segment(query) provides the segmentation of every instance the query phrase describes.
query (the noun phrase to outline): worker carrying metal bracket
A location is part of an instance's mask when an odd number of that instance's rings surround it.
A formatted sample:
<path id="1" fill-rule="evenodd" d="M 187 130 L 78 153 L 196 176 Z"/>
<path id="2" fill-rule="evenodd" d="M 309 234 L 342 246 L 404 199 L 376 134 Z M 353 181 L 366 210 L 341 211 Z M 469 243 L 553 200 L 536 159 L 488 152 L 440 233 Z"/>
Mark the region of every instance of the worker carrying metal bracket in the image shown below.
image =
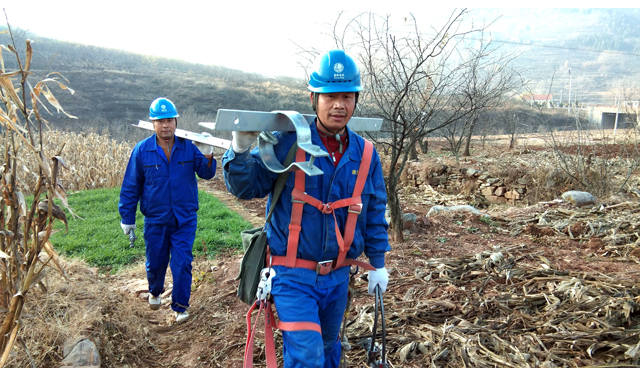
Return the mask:
<path id="1" fill-rule="evenodd" d="M 276 366 L 276 349 L 268 334 L 274 326 L 282 332 L 282 362 L 284 367 L 338 367 L 342 352 L 340 330 L 348 299 L 348 287 L 352 267 L 367 271 L 368 285 L 366 289 L 373 296 L 376 289 L 384 293 L 390 279 L 385 264 L 385 255 L 390 248 L 385 217 L 387 198 L 380 157 L 372 143 L 353 130 L 379 130 L 383 121 L 374 119 L 353 119 L 359 94 L 363 90 L 359 72 L 354 59 L 343 50 L 331 50 L 321 55 L 316 70 L 310 75 L 308 96 L 315 115 L 307 117 L 295 112 L 278 111 L 273 113 L 240 112 L 232 113 L 219 112 L 215 130 L 232 131 L 232 147 L 227 150 L 221 160 L 225 183 L 229 192 L 239 199 L 268 198 L 266 208 L 271 216 L 264 228 L 266 234 L 265 261 L 260 272 L 266 278 L 258 284 L 253 311 L 266 311 L 264 350 L 268 366 Z M 244 367 L 253 366 L 253 344 L 262 345 L 255 341 L 249 312 Z M 288 175 L 283 184 L 277 184 L 281 177 L 290 158 L 297 164 L 297 171 Z M 258 148 L 252 147 L 258 137 Z"/>

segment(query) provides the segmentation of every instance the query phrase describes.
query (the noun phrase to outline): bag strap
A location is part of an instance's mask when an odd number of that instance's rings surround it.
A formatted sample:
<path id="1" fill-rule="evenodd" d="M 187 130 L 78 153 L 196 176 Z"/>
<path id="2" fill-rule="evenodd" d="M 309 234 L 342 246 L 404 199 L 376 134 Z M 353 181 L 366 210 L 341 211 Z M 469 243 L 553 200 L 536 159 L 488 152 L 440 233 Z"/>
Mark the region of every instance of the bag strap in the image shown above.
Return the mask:
<path id="1" fill-rule="evenodd" d="M 284 187 L 289 171 L 279 174 L 276 180 L 272 199 L 270 208 L 266 218 L 266 222 L 265 227 L 269 223 L 274 210 L 275 206 Z M 292 162 L 298 148 L 297 141 L 291 147 L 286 157 L 283 165 L 286 169 Z"/>

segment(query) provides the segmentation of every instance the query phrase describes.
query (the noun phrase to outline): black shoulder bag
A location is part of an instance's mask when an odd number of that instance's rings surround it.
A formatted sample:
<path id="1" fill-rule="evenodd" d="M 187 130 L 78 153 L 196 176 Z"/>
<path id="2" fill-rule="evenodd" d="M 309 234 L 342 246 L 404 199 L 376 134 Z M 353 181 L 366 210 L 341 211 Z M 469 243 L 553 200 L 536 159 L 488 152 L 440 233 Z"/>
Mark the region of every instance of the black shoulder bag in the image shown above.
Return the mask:
<path id="1" fill-rule="evenodd" d="M 270 208 L 263 227 L 255 228 L 241 232 L 241 237 L 244 251 L 244 255 L 241 262 L 239 274 L 235 280 L 240 280 L 237 292 L 237 296 L 244 302 L 251 306 L 254 303 L 260 278 L 260 272 L 265 266 L 267 242 L 267 237 L 266 228 L 270 221 L 274 209 L 285 184 L 289 172 L 278 174 L 274 189 Z M 286 157 L 284 164 L 285 168 L 292 162 L 297 150 L 297 143 L 294 143 Z"/>

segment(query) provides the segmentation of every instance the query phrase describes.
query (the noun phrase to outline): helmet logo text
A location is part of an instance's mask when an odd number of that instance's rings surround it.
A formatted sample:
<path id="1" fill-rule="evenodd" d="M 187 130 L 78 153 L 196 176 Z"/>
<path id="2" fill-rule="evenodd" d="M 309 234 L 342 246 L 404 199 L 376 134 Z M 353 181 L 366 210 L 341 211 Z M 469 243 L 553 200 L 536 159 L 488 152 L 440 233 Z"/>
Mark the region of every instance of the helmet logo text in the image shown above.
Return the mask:
<path id="1" fill-rule="evenodd" d="M 342 63 L 338 62 L 339 63 L 335 63 L 333 67 L 335 73 L 334 76 L 334 80 L 344 80 L 344 74 L 340 74 L 344 71 L 344 66 Z"/>

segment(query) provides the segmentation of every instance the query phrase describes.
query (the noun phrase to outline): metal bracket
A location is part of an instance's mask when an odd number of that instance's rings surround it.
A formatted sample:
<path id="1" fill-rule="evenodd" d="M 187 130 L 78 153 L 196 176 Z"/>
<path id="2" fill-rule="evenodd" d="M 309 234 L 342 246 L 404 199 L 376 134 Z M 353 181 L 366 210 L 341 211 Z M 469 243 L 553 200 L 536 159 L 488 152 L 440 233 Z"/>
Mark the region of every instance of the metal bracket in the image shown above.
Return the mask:
<path id="1" fill-rule="evenodd" d="M 231 147 L 231 141 L 201 134 L 177 128 L 175 132 L 175 136 L 182 138 L 214 146 L 220 148 L 227 149 Z M 140 120 L 137 124 L 131 124 L 132 126 L 148 130 L 155 131 L 153 124 L 150 122 Z"/>
<path id="2" fill-rule="evenodd" d="M 217 114 L 216 123 L 200 122 L 199 125 L 211 129 L 222 131 L 262 131 L 258 139 L 259 154 L 266 167 L 274 173 L 282 173 L 295 170 L 302 170 L 309 176 L 319 175 L 323 173 L 319 168 L 313 165 L 315 158 L 329 156 L 321 147 L 312 143 L 311 136 L 310 123 L 317 117 L 313 115 L 302 115 L 294 111 L 278 111 L 268 112 L 219 109 Z M 273 147 L 278 141 L 270 132 L 273 131 L 296 131 L 298 147 L 310 155 L 310 161 L 292 163 L 286 168 L 277 160 Z M 382 124 L 382 119 L 352 118 L 347 125 L 351 129 L 357 131 L 379 131 Z"/>
<path id="3" fill-rule="evenodd" d="M 279 115 L 284 112 L 298 113 L 294 111 L 276 111 L 270 112 L 218 109 L 216 123 L 208 122 L 200 122 L 199 125 L 213 130 L 226 131 L 297 131 L 295 125 L 285 117 Z M 347 125 L 352 131 L 380 131 L 383 120 L 378 118 L 366 118 L 352 117 Z M 301 114 L 309 125 L 316 117 L 316 115 Z"/>
<path id="4" fill-rule="evenodd" d="M 301 170 L 310 177 L 323 174 L 322 170 L 313 165 L 315 157 L 329 157 L 328 153 L 319 146 L 312 143 L 310 125 L 315 119 L 315 115 L 303 115 L 293 111 L 278 111 L 268 112 L 219 109 L 215 123 L 209 122 L 200 122 L 199 125 L 209 129 L 223 131 L 262 131 L 258 139 L 258 145 L 260 157 L 267 168 L 274 173 L 283 173 L 289 171 Z M 275 156 L 274 146 L 279 142 L 271 133 L 273 131 L 296 132 L 298 147 L 310 155 L 310 160 L 303 162 L 293 162 L 286 169 Z M 220 148 L 227 149 L 231 147 L 231 141 L 204 135 L 176 128 L 175 136 L 211 145 Z M 352 131 L 380 131 L 383 119 L 352 117 L 347 125 Z M 140 120 L 138 124 L 130 124 L 136 127 L 154 131 L 153 123 Z"/>
<path id="5" fill-rule="evenodd" d="M 285 116 L 294 124 L 296 131 L 298 147 L 306 152 L 310 155 L 310 160 L 303 162 L 292 162 L 286 169 L 275 156 L 274 146 L 278 141 L 276 137 L 271 133 L 267 131 L 263 131 L 258 138 L 259 154 L 267 169 L 275 173 L 283 173 L 289 171 L 294 171 L 300 169 L 310 176 L 314 176 L 324 174 L 321 169 L 313 165 L 315 158 L 329 156 L 329 154 L 317 145 L 314 145 L 311 140 L 311 133 L 309 124 L 302 115 L 293 111 L 276 111 L 278 117 Z"/>

